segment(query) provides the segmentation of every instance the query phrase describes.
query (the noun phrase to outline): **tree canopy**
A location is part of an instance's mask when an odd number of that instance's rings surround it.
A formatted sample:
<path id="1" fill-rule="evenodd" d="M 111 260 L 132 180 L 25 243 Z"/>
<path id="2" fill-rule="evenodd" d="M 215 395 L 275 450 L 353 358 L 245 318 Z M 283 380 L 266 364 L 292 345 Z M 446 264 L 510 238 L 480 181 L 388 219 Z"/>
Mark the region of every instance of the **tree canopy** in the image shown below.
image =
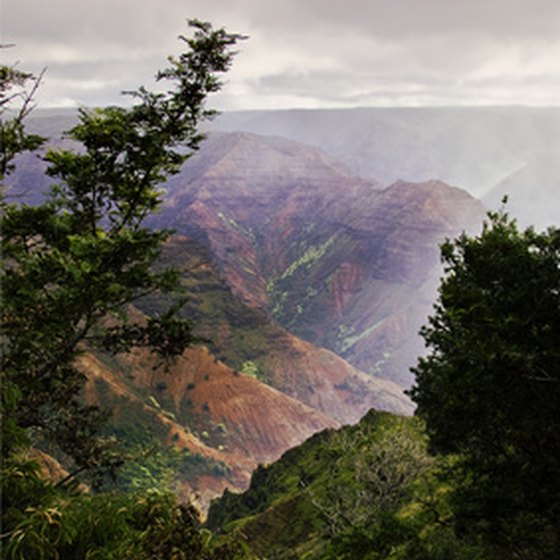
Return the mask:
<path id="1" fill-rule="evenodd" d="M 191 510 L 175 510 L 171 502 L 157 500 L 148 508 L 163 513 L 144 528 L 133 520 L 140 503 L 123 499 L 83 498 L 70 500 L 37 476 L 37 466 L 22 459 L 22 450 L 37 445 L 63 459 L 70 472 L 66 482 L 79 473 L 90 473 L 89 483 L 96 484 L 98 471 L 117 466 L 123 461 L 108 439 L 100 436 L 103 417 L 95 407 L 86 406 L 80 396 L 86 379 L 75 359 L 84 351 L 99 348 L 113 353 L 126 351 L 135 346 L 150 346 L 166 361 L 181 353 L 193 339 L 190 322 L 176 317 L 181 298 L 160 316 L 135 321 L 128 313 L 129 306 L 139 298 L 157 291 L 176 291 L 178 276 L 174 270 L 155 271 L 153 265 L 170 232 L 149 230 L 143 222 L 162 203 L 161 183 L 177 172 L 203 139 L 197 127 L 215 113 L 205 107 L 206 96 L 222 87 L 218 76 L 229 69 L 234 55 L 233 47 L 242 37 L 197 20 L 191 20 L 192 36 L 180 38 L 187 48 L 155 77 L 169 89 L 155 93 L 143 87 L 125 94 L 134 98 L 132 106 L 79 110 L 79 123 L 67 133 L 76 149 L 49 149 L 44 157 L 55 183 L 42 204 L 34 206 L 2 200 L 1 343 L 2 359 L 3 539 L 11 557 L 80 558 L 92 553 L 89 548 L 112 546 L 108 538 L 91 535 L 90 541 L 72 524 L 81 514 L 106 522 L 103 511 L 120 507 L 132 517 L 122 524 L 121 542 L 112 543 L 116 547 L 138 540 L 144 529 L 154 535 L 157 527 L 171 531 L 183 520 L 186 532 L 197 525 Z M 27 133 L 24 126 L 39 79 L 6 65 L 0 71 L 0 108 L 3 117 L 0 129 L 0 177 L 3 183 L 14 167 L 16 154 L 39 147 L 44 139 Z M 101 557 L 182 558 L 175 543 L 164 555 L 147 553 L 149 547 L 127 554 L 105 551 Z M 192 557 L 211 558 L 210 552 Z M 19 108 L 7 110 L 19 101 Z"/>
<path id="2" fill-rule="evenodd" d="M 489 214 L 489 220 L 478 237 L 461 236 L 442 245 L 442 256 L 446 274 L 442 280 L 435 312 L 421 332 L 432 353 L 420 360 L 414 371 L 417 381 L 410 394 L 418 406 L 417 414 L 425 420 L 432 447 L 436 451 L 459 456 L 452 470 L 455 483 L 453 499 L 458 532 L 481 536 L 509 556 L 524 558 L 544 558 L 559 546 L 560 524 L 560 367 L 560 230 L 554 227 L 540 234 L 531 229 L 519 231 L 515 222 L 503 212 Z"/>

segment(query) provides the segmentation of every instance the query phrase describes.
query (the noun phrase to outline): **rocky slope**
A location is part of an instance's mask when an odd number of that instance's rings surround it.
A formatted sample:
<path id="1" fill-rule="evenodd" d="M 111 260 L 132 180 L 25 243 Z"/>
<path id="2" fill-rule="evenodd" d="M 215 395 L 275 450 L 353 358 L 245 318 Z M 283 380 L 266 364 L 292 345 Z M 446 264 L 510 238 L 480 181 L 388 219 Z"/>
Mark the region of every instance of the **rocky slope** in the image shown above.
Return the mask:
<path id="1" fill-rule="evenodd" d="M 350 212 L 351 208 L 364 203 L 379 186 L 356 178 L 319 150 L 277 137 L 264 137 L 243 133 L 212 135 L 204 146 L 185 166 L 183 172 L 168 184 L 165 207 L 156 224 L 169 225 L 179 232 L 204 241 L 215 256 L 236 296 L 253 306 L 264 307 L 268 304 L 266 277 L 285 268 L 293 261 L 301 246 L 297 238 L 305 235 L 310 246 L 315 242 L 314 222 L 336 214 Z M 288 249 L 293 254 L 285 254 Z"/>
<path id="2" fill-rule="evenodd" d="M 210 348 L 222 361 L 235 370 L 252 376 L 341 423 L 354 423 L 372 407 L 404 414 L 412 413 L 411 403 L 403 394 L 401 388 L 392 382 L 363 373 L 331 351 L 301 339 L 273 323 L 262 309 L 251 307 L 234 296 L 233 290 L 224 285 L 219 267 L 212 263 L 210 253 L 198 243 L 176 235 L 168 244 L 161 258 L 161 266 L 173 266 L 181 270 L 183 286 L 189 298 L 181 314 L 193 321 L 196 334 L 207 341 Z M 158 313 L 168 301 L 151 297 L 138 305 L 148 314 Z"/>
<path id="3" fill-rule="evenodd" d="M 88 378 L 85 393 L 87 402 L 105 407 L 111 411 L 110 425 L 126 444 L 140 437 L 142 443 L 157 442 L 187 452 L 174 475 L 174 485 L 179 494 L 190 499 L 194 496 L 202 508 L 207 507 L 209 500 L 228 488 L 238 490 L 246 487 L 252 471 L 257 465 L 275 460 L 287 449 L 298 445 L 315 432 L 338 425 L 335 421 L 292 398 L 248 376 L 231 369 L 214 358 L 204 346 L 188 349 L 168 372 L 156 367 L 145 351 L 138 351 L 117 359 L 104 356 L 86 355 L 80 363 Z"/>
<path id="4" fill-rule="evenodd" d="M 170 226 L 204 243 L 213 255 L 224 279 L 235 295 L 250 306 L 263 309 L 281 325 L 302 338 L 336 352 L 359 369 L 395 381 L 404 386 L 410 385 L 409 367 L 423 347 L 415 335 L 428 314 L 440 272 L 438 245 L 444 238 L 481 223 L 483 215 L 482 205 L 465 192 L 436 181 L 417 184 L 398 182 L 386 189 L 353 176 L 317 149 L 275 137 L 261 137 L 245 133 L 214 135 L 169 186 L 167 202 L 156 224 Z"/>

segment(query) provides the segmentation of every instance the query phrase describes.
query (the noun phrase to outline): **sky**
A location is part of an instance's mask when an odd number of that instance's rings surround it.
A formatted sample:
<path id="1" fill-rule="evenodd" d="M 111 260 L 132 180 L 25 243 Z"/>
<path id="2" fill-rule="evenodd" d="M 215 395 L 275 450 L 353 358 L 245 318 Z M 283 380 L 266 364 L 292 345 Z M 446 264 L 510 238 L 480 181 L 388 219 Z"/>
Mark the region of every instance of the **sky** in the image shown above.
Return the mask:
<path id="1" fill-rule="evenodd" d="M 560 100 L 560 0 L 274 0 L 42 0 L 0 0 L 0 43 L 15 45 L 0 50 L 0 60 L 34 72 L 47 68 L 37 99 L 40 107 L 100 106 L 124 102 L 119 92 L 150 84 L 154 73 L 166 64 L 166 56 L 180 53 L 178 35 L 188 33 L 187 18 L 200 18 L 231 31 L 248 35 L 224 81 L 224 88 L 209 103 L 220 110 L 376 106 L 522 105 L 539 106 L 559 106 Z"/>

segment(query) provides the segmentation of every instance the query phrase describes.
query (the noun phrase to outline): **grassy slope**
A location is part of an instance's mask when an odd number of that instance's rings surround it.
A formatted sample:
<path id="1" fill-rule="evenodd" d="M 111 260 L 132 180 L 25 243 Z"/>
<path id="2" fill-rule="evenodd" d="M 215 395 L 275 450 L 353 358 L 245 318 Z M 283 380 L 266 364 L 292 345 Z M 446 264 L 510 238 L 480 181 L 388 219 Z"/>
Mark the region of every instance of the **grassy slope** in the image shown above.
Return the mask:
<path id="1" fill-rule="evenodd" d="M 254 472 L 250 488 L 241 495 L 226 493 L 220 500 L 212 503 L 207 522 L 212 529 L 222 528 L 245 537 L 255 554 L 277 557 L 316 558 L 322 557 L 333 535 L 351 526 L 343 519 L 336 519 L 336 503 L 341 504 L 355 525 L 368 526 L 375 524 L 377 515 L 381 515 L 377 505 L 387 513 L 402 510 L 404 516 L 414 509 L 411 499 L 411 492 L 416 479 L 432 464 L 425 451 L 425 438 L 418 420 L 372 411 L 356 425 L 335 430 L 327 430 L 314 436 L 298 448 L 288 451 L 274 464 L 260 467 Z M 386 487 L 369 474 L 386 469 L 382 475 L 389 480 L 400 466 L 399 476 L 405 481 L 398 490 L 387 491 Z M 367 505 L 360 502 L 360 492 L 375 483 L 379 489 L 371 495 Z M 409 472 L 413 461 L 417 466 Z M 386 457 L 390 457 L 390 463 L 384 463 Z"/>

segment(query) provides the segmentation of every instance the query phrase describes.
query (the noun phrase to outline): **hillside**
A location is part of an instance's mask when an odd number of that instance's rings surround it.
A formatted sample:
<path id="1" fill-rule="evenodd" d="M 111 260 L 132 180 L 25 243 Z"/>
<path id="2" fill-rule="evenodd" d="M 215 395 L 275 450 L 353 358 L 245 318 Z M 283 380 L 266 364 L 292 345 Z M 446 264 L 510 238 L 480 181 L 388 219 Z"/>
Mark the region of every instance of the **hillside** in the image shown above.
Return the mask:
<path id="1" fill-rule="evenodd" d="M 162 256 L 161 265 L 176 266 L 181 272 L 183 286 L 189 296 L 181 314 L 193 321 L 195 334 L 206 340 L 209 348 L 220 360 L 235 370 L 251 376 L 341 423 L 354 423 L 372 407 L 409 415 L 412 410 L 410 402 L 403 394 L 401 388 L 392 382 L 368 375 L 358 370 L 332 352 L 300 339 L 272 322 L 263 310 L 249 306 L 235 297 L 232 290 L 224 285 L 219 268 L 212 263 L 211 254 L 200 243 L 176 235 L 168 244 Z M 138 304 L 148 315 L 158 313 L 166 299 L 149 298 Z"/>
<path id="2" fill-rule="evenodd" d="M 135 352 L 119 359 L 101 355 L 83 357 L 81 364 L 88 378 L 85 390 L 86 401 L 111 411 L 110 428 L 127 446 L 161 444 L 173 450 L 170 456 L 165 454 L 163 463 L 155 466 L 154 478 L 171 468 L 169 482 L 183 498 L 195 498 L 199 506 L 205 510 L 210 499 L 220 494 L 226 487 L 238 490 L 246 487 L 252 471 L 258 464 L 273 461 L 287 449 L 297 445 L 319 430 L 338 424 L 324 415 L 256 380 L 233 370 L 218 361 L 204 347 L 188 349 L 168 372 L 154 368 L 154 363 L 145 352 Z"/>
<path id="3" fill-rule="evenodd" d="M 452 185 L 457 185 L 480 198 L 496 210 L 504 193 L 510 195 L 510 212 L 524 224 L 532 224 L 541 229 L 557 223 L 560 210 L 554 182 L 555 154 L 560 148 L 560 111 L 556 108 L 506 107 L 423 107 L 419 108 L 369 108 L 313 110 L 249 111 L 224 113 L 209 126 L 210 130 L 226 132 L 246 132 L 267 136 L 278 136 L 321 148 L 352 174 L 389 185 L 396 181 L 423 182 L 436 178 Z M 37 111 L 30 120 L 30 129 L 54 138 L 75 119 L 70 111 Z"/>
<path id="4" fill-rule="evenodd" d="M 559 149 L 560 113 L 559 108 L 502 107 L 420 107 L 416 108 L 367 108 L 312 110 L 251 111 L 226 113 L 213 124 L 214 128 L 224 131 L 241 130 L 263 135 L 278 135 L 322 148 L 330 155 L 347 166 L 353 173 L 368 178 L 373 177 L 386 185 L 400 179 L 410 181 L 424 181 L 437 178 L 451 184 L 460 186 L 476 196 L 484 196 L 503 179 L 534 159 L 539 153 Z M 538 177 L 530 175 L 524 189 L 529 193 L 538 189 Z"/>
<path id="5" fill-rule="evenodd" d="M 288 451 L 274 464 L 260 467 L 254 472 L 249 490 L 239 495 L 226 492 L 222 498 L 212 503 L 207 522 L 209 528 L 233 534 L 244 540 L 258 557 L 283 558 L 335 558 L 337 545 L 361 531 L 364 536 L 352 545 L 352 558 L 356 558 L 374 550 L 366 532 L 383 535 L 384 526 L 394 514 L 394 542 L 404 537 L 396 529 L 407 517 L 407 511 L 414 500 L 412 488 L 429 473 L 435 463 L 426 454 L 426 441 L 419 423 L 414 419 L 401 418 L 372 411 L 355 426 L 326 431 L 316 435 L 296 449 Z"/>
<path id="6" fill-rule="evenodd" d="M 366 182 L 349 173 L 318 149 L 282 139 L 236 133 L 213 135 L 185 167 L 183 172 L 169 184 L 165 206 L 154 222 L 159 226 L 166 225 L 203 243 L 212 254 L 223 278 L 234 294 L 251 307 L 263 309 L 281 325 L 299 337 L 335 352 L 362 371 L 409 386 L 408 368 L 422 349 L 416 334 L 427 315 L 435 295 L 435 285 L 440 273 L 438 245 L 447 237 L 480 224 L 484 213 L 482 205 L 465 192 L 436 181 L 418 184 L 399 182 L 384 190 L 377 182 Z"/>

